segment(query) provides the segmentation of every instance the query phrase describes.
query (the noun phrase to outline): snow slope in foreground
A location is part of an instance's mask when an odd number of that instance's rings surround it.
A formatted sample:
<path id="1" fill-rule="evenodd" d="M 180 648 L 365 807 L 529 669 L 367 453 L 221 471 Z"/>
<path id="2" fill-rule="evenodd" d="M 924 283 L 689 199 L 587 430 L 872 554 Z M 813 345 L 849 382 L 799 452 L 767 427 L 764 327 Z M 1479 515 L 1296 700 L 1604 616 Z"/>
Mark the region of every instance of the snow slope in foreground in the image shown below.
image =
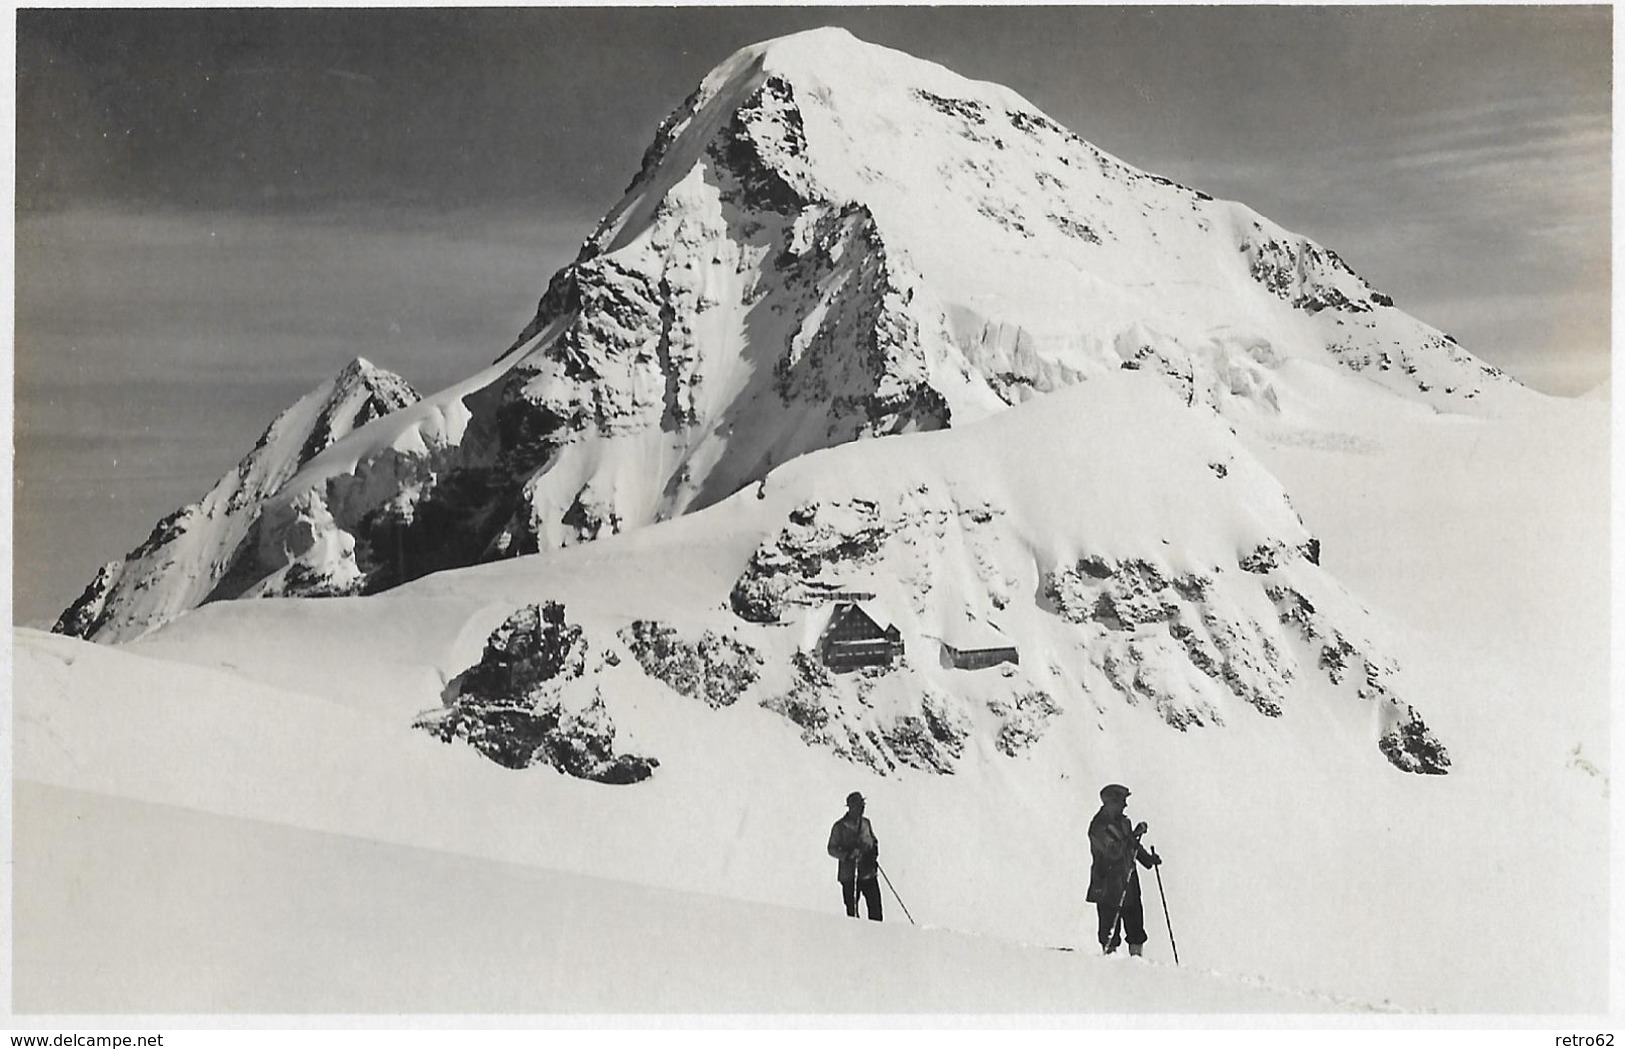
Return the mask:
<path id="1" fill-rule="evenodd" d="M 24 783 L 17 792 L 18 897 L 16 1009 L 27 1012 L 222 1013 L 707 1013 L 1222 1012 L 1293 1013 L 1360 1009 L 1357 1005 L 1301 995 L 1188 967 L 1104 958 L 935 929 L 914 929 L 514 865 Z"/>
<path id="2" fill-rule="evenodd" d="M 846 790 L 868 793 L 887 871 L 920 922 L 983 934 L 973 955 L 1001 943 L 1088 944 L 1092 914 L 1081 898 L 1088 851 L 1081 839 L 1101 781 L 1125 780 L 1162 853 L 1170 910 L 1185 966 L 1259 978 L 1269 986 L 1413 1009 L 1521 1013 L 1601 1011 L 1605 1006 L 1608 953 L 1608 649 L 1606 405 L 1553 403 L 1542 414 L 1483 421 L 1331 403 L 1307 419 L 1263 418 L 1243 436 L 1286 483 L 1329 565 L 1387 626 L 1409 690 L 1453 751 L 1450 776 L 1403 776 L 1370 751 L 1323 738 L 1312 719 L 1259 719 L 1183 733 L 1114 706 L 1087 761 L 1065 748 L 1036 746 L 1023 761 L 975 762 L 954 776 L 875 776 L 827 753 L 810 751 L 781 719 L 762 709 L 706 710 L 660 686 L 637 694 L 625 731 L 663 758 L 657 778 L 633 788 L 605 787 L 538 769 L 514 773 L 406 728 L 447 679 L 475 661 L 488 631 L 518 604 L 545 598 L 635 613 L 664 594 L 706 591 L 719 603 L 759 535 L 729 531 L 704 514 L 569 552 L 441 575 L 377 598 L 212 605 L 123 650 L 17 631 L 16 773 L 19 780 L 473 857 L 669 890 L 834 914 L 839 894 L 822 843 Z M 1150 991 L 1147 1004 L 1039 1003 L 989 976 L 990 1009 L 1178 1009 L 1186 991 Z M 445 881 L 439 903 L 474 930 L 497 915 L 475 874 Z M 893 911 L 884 932 L 864 933 L 833 918 L 832 936 L 916 937 Z M 685 939 L 685 906 L 647 905 L 665 914 L 658 935 Z M 1150 960 L 1170 963 L 1153 884 Z M 901 1001 L 920 961 L 884 969 Z M 711 963 L 763 949 L 720 938 Z M 602 952 L 584 951 L 583 967 L 615 953 L 607 926 Z M 1270 1008 L 1236 999 L 1200 1010 Z M 648 586 L 650 563 L 666 566 L 661 588 Z M 19 902 L 31 861 L 19 850 Z M 290 878 L 304 847 L 286 846 Z M 36 961 L 19 948 L 18 973 Z M 783 971 L 758 965 L 764 983 Z"/>

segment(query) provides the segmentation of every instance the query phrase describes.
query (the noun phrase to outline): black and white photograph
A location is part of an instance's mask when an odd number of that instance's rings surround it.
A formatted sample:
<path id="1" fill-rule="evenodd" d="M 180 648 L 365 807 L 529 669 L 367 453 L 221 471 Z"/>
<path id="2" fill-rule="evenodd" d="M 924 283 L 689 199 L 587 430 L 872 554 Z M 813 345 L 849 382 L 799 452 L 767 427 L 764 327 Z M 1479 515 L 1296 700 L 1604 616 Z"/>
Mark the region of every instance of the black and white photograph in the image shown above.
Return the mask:
<path id="1" fill-rule="evenodd" d="M 678 1027 L 1169 1029 L 1298 1026 L 1390 1036 L 1422 1027 L 1604 1035 L 1625 1001 L 1613 932 L 1610 504 L 1614 8 L 1599 6 L 1001 6 L 27 7 L 15 9 L 8 933 L 10 1030 L 185 1035 L 187 1029 Z"/>

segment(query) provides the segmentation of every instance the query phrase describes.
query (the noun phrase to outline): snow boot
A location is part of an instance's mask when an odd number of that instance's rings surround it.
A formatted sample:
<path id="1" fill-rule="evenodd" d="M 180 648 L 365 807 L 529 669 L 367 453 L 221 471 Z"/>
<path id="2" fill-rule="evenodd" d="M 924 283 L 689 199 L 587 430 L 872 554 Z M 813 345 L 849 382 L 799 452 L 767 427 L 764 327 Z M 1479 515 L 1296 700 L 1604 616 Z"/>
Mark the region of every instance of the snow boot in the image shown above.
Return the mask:
<path id="1" fill-rule="evenodd" d="M 1143 944 L 1129 944 L 1129 954 L 1133 957 L 1141 957 L 1143 950 Z"/>

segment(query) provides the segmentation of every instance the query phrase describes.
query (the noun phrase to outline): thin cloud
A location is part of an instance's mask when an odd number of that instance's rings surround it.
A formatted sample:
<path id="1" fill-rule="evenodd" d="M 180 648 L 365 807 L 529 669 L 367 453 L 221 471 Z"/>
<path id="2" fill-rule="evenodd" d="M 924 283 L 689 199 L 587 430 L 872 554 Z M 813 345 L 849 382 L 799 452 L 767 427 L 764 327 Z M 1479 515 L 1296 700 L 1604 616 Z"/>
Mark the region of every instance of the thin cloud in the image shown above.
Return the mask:
<path id="1" fill-rule="evenodd" d="M 1601 179 L 1607 175 L 1612 138 L 1610 120 L 1606 115 L 1570 114 L 1534 118 L 1515 125 L 1456 122 L 1401 137 L 1387 163 L 1398 168 L 1426 168 L 1448 176 L 1453 173 L 1465 176 L 1486 168 L 1504 170 L 1512 166 L 1543 170 L 1569 170 Z"/>

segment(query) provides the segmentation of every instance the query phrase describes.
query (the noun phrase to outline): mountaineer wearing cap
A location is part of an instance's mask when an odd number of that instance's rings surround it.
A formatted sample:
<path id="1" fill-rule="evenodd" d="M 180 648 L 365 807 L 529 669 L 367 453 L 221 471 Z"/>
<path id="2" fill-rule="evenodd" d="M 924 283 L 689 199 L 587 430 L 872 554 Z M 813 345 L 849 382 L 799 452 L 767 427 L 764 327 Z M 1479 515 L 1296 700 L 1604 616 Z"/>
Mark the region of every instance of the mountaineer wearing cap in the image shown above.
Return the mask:
<path id="1" fill-rule="evenodd" d="M 863 896 L 869 920 L 882 921 L 882 903 L 878 880 L 878 843 L 868 819 L 864 817 L 865 798 L 857 791 L 847 796 L 848 811 L 831 828 L 827 849 L 829 855 L 839 860 L 838 875 L 848 916 L 856 918 L 859 893 Z"/>
<path id="2" fill-rule="evenodd" d="M 1148 868 L 1160 864 L 1160 858 L 1142 848 L 1139 840 L 1149 827 L 1144 821 L 1132 827 L 1124 811 L 1130 790 L 1116 783 L 1107 785 L 1100 790 L 1102 806 L 1092 820 L 1088 832 L 1092 857 L 1090 880 L 1086 900 L 1096 904 L 1098 917 L 1098 938 L 1105 953 L 1112 953 L 1118 946 L 1120 931 L 1129 945 L 1130 955 L 1140 956 L 1147 936 L 1144 926 L 1143 909 L 1135 860 Z"/>

